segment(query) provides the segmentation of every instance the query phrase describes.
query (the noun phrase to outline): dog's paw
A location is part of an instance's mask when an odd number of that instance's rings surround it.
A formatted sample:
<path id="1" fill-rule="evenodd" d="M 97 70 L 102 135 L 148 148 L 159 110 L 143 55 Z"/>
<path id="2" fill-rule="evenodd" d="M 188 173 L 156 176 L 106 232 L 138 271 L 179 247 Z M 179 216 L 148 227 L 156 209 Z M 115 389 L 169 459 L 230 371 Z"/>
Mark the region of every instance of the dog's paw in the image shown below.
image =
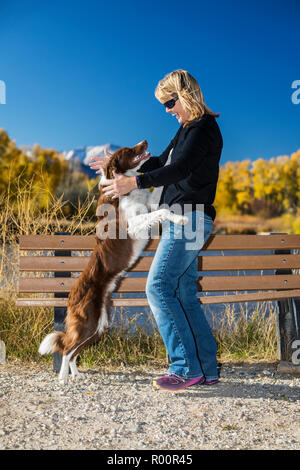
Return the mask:
<path id="1" fill-rule="evenodd" d="M 133 228 L 128 229 L 128 235 L 132 238 L 136 239 L 137 237 L 137 235 L 138 231 L 132 227 Z"/>
<path id="2" fill-rule="evenodd" d="M 62 378 L 59 378 L 59 381 L 60 385 L 64 385 L 63 386 L 67 385 L 68 381 L 68 378 L 66 377 Z"/>
<path id="3" fill-rule="evenodd" d="M 187 218 L 189 217 L 183 216 L 181 218 L 181 224 L 183 225 L 187 224 L 189 219 Z"/>
<path id="4" fill-rule="evenodd" d="M 85 375 L 77 371 L 76 374 L 72 374 L 72 380 L 75 381 L 84 380 L 85 376 Z"/>
<path id="5" fill-rule="evenodd" d="M 182 216 L 174 214 L 174 223 L 182 225 L 185 225 L 188 221 L 188 217 L 184 216 Z"/>

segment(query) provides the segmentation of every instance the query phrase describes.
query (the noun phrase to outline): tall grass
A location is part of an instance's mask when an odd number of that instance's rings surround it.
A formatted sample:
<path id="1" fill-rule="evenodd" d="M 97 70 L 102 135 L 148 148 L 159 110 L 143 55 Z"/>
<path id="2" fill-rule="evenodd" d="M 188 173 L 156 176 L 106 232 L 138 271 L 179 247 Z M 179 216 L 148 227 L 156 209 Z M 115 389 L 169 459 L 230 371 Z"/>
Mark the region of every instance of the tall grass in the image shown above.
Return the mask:
<path id="1" fill-rule="evenodd" d="M 153 334 L 149 334 L 139 326 L 135 318 L 128 319 L 126 312 L 121 310 L 118 320 L 115 325 L 113 315 L 111 328 L 104 334 L 98 343 L 85 349 L 80 355 L 80 361 L 88 365 L 95 365 L 145 364 L 149 363 L 158 364 L 165 361 L 165 349 L 160 336 L 156 330 Z M 38 352 L 38 347 L 45 335 L 53 331 L 53 309 L 40 307 L 36 308 L 25 307 L 16 308 L 14 299 L 5 298 L 0 304 L 0 337 L 6 345 L 8 359 L 20 359 L 24 361 L 45 362 L 52 361 L 51 357 L 41 357 Z M 151 317 L 148 321 L 153 321 Z"/>
<path id="2" fill-rule="evenodd" d="M 47 193 L 47 204 L 44 210 L 37 211 L 30 182 L 21 186 L 14 182 L 14 194 L 9 186 L 6 193 L 0 196 L 0 337 L 6 344 L 8 358 L 16 358 L 26 361 L 51 361 L 51 357 L 43 358 L 38 354 L 38 346 L 45 335 L 53 329 L 53 308 L 17 308 L 15 304 L 17 293 L 18 265 L 18 240 L 20 234 L 51 234 L 55 231 L 66 231 L 72 234 L 94 234 L 96 219 L 92 219 L 87 215 L 96 199 L 89 194 L 83 204 L 78 203 L 75 215 L 68 219 L 64 218 L 62 197 L 57 198 Z M 219 360 L 276 360 L 276 323 L 275 312 L 270 309 L 270 302 L 257 304 L 257 308 L 253 314 L 249 315 L 245 306 L 241 305 L 241 312 L 237 314 L 232 304 L 224 305 L 224 312 L 215 323 L 214 332 L 219 348 Z M 164 344 L 150 313 L 147 321 L 152 325 L 152 334 L 139 325 L 137 318 L 128 316 L 125 309 L 120 309 L 120 321 L 115 321 L 112 317 L 112 327 L 103 336 L 99 343 L 83 351 L 80 356 L 81 362 L 89 365 L 96 364 L 114 365 L 125 364 L 139 365 L 144 364 L 164 364 L 166 359 Z"/>
<path id="3" fill-rule="evenodd" d="M 257 302 L 255 308 L 249 314 L 247 302 L 239 305 L 239 312 L 234 308 L 233 304 L 224 304 L 224 314 L 218 317 L 218 326 L 214 328 L 215 337 L 218 343 L 219 355 L 222 359 L 227 361 L 246 360 L 268 360 L 275 361 L 277 357 L 276 310 L 271 302 Z"/>
<path id="4" fill-rule="evenodd" d="M 224 312 L 218 314 L 218 319 L 212 327 L 214 335 L 218 344 L 218 356 L 220 361 L 275 361 L 277 357 L 276 324 L 276 313 L 274 308 L 267 303 L 257 303 L 257 307 L 250 315 L 242 303 L 240 312 L 236 312 L 233 306 L 229 304 L 224 306 Z M 152 326 L 152 333 L 147 332 L 145 328 L 139 325 L 137 318 L 131 318 L 124 309 L 119 312 L 118 321 L 114 322 L 114 316 L 112 315 L 111 327 L 102 337 L 98 343 L 84 350 L 80 355 L 80 361 L 90 366 L 103 364 L 107 365 L 134 364 L 139 365 L 152 363 L 161 365 L 165 363 L 166 354 L 164 345 L 151 314 L 147 317 Z M 53 330 L 53 310 L 49 308 L 33 308 L 27 307 L 19 308 L 15 307 L 15 301 L 13 297 L 2 299 L 0 307 L 0 337 L 6 344 L 8 358 L 16 358 L 27 361 L 48 361 L 52 358 L 42 358 L 38 353 L 38 347 L 45 335 Z"/>

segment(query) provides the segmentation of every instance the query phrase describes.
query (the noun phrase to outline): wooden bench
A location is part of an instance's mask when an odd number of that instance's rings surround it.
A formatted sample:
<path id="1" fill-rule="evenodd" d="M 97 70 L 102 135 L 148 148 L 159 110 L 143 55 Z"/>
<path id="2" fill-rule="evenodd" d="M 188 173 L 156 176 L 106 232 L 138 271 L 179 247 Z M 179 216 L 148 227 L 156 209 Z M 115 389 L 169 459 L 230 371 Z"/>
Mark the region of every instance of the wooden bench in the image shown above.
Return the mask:
<path id="1" fill-rule="evenodd" d="M 200 275 L 198 280 L 199 300 L 202 304 L 217 304 L 256 301 L 277 300 L 282 309 L 279 313 L 278 327 L 280 334 L 280 360 L 287 360 L 287 348 L 290 356 L 290 335 L 284 331 L 286 314 L 299 316 L 294 322 L 296 326 L 300 324 L 300 314 L 291 304 L 291 299 L 300 297 L 300 253 L 300 235 L 276 234 L 266 235 L 212 235 L 203 248 L 198 259 Z M 17 307 L 37 307 L 44 306 L 55 307 L 54 325 L 56 330 L 61 330 L 66 312 L 67 296 L 75 280 L 70 273 L 80 273 L 86 266 L 95 242 L 95 236 L 74 236 L 58 234 L 46 236 L 38 235 L 20 236 L 19 245 L 21 255 L 19 259 L 19 295 Z M 145 290 L 147 276 L 159 239 L 152 239 L 143 254 L 132 268 L 123 278 L 116 294 L 122 294 L 121 298 L 113 298 L 113 307 L 127 307 L 148 306 Z"/>

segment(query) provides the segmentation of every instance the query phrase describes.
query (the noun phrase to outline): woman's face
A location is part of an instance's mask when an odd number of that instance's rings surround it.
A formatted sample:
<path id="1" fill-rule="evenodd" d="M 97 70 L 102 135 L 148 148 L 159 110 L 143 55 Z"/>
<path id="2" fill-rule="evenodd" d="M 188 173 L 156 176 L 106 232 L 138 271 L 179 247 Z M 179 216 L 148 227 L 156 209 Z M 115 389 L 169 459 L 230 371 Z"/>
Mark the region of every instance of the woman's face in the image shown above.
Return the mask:
<path id="1" fill-rule="evenodd" d="M 175 104 L 173 108 L 170 108 L 166 107 L 166 112 L 171 114 L 176 117 L 179 123 L 183 124 L 188 120 L 190 116 L 190 112 L 185 110 L 184 109 L 179 99 L 178 99 Z M 172 99 L 172 97 L 169 98 Z"/>

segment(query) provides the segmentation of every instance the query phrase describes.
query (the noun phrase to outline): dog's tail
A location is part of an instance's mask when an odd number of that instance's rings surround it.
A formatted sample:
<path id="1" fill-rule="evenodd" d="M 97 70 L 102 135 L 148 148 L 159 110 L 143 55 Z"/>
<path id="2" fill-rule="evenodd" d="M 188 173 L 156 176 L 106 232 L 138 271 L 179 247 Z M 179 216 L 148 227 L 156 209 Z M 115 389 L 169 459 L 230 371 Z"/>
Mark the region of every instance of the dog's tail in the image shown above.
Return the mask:
<path id="1" fill-rule="evenodd" d="M 62 340 L 65 334 L 64 332 L 52 332 L 45 337 L 41 343 L 38 350 L 41 355 L 55 353 L 53 352 L 58 352 L 62 353 L 64 349 L 63 342 Z"/>

